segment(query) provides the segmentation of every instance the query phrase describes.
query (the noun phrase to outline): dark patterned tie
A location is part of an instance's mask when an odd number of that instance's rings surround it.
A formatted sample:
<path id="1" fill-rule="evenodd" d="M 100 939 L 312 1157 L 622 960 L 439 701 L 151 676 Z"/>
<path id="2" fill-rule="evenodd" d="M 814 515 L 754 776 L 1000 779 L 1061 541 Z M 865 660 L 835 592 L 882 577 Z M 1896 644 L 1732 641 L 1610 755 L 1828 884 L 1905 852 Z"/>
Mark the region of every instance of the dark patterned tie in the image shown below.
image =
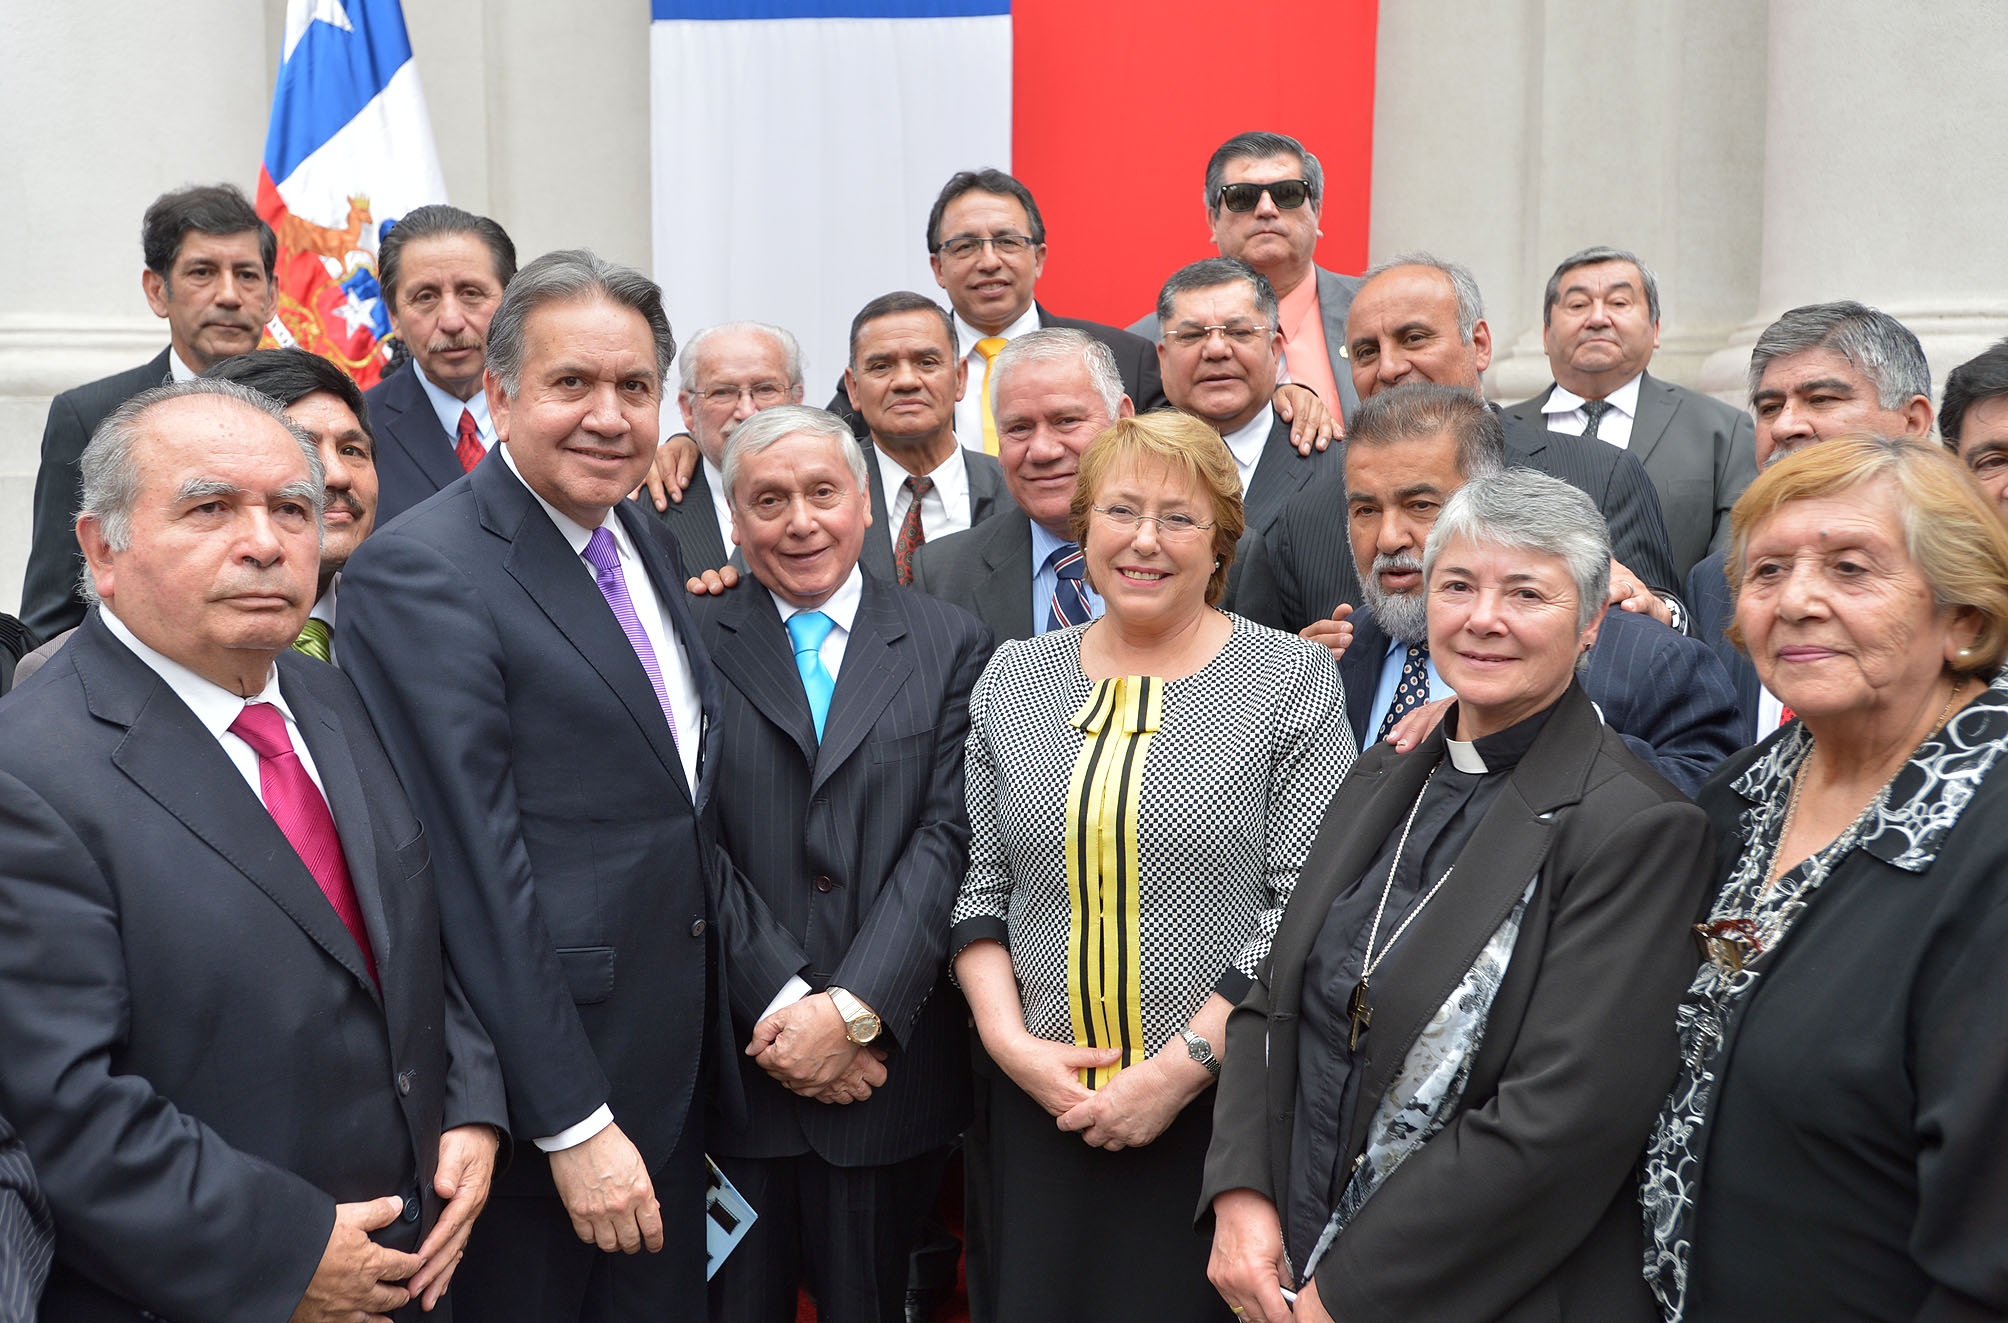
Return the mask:
<path id="1" fill-rule="evenodd" d="M 1430 694 L 1430 681 L 1428 671 L 1428 644 L 1424 641 L 1408 645 L 1394 698 L 1378 732 L 1377 741 L 1385 741 L 1396 724 L 1405 716 L 1428 702 Z"/>
<path id="2" fill-rule="evenodd" d="M 1599 426 L 1602 417 L 1615 407 L 1606 400 L 1590 400 L 1584 402 L 1581 408 L 1587 420 L 1584 430 L 1581 435 L 1585 439 L 1597 439 Z"/>
<path id="3" fill-rule="evenodd" d="M 1084 582 L 1084 554 L 1076 543 L 1062 543 L 1053 553 L 1053 567 L 1057 577 L 1052 601 L 1044 632 L 1067 628 L 1090 621 L 1093 614 L 1086 593 Z"/>
<path id="4" fill-rule="evenodd" d="M 476 422 L 470 410 L 464 409 L 459 421 L 456 449 L 456 456 L 464 472 L 471 472 L 479 463 L 486 453 L 480 441 Z"/>
<path id="5" fill-rule="evenodd" d="M 909 475 L 902 485 L 912 496 L 894 542 L 893 550 L 897 580 L 904 587 L 912 584 L 912 558 L 914 549 L 925 542 L 925 534 L 921 519 L 921 500 L 935 485 L 929 477 Z"/>

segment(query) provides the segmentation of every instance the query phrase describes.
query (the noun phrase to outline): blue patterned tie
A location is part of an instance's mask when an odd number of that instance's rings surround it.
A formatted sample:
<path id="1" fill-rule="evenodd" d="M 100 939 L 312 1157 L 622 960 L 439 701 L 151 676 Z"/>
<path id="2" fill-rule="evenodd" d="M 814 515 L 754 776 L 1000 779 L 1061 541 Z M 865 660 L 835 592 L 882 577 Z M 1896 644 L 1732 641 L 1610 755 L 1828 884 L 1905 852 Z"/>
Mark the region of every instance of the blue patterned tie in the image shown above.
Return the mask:
<path id="1" fill-rule="evenodd" d="M 809 705 L 817 738 L 822 739 L 835 682 L 820 657 L 819 649 L 834 626 L 833 619 L 819 611 L 805 611 L 792 616 L 786 623 Z"/>
<path id="2" fill-rule="evenodd" d="M 1084 554 L 1076 543 L 1063 543 L 1052 552 L 1052 564 L 1057 577 L 1049 614 L 1043 632 L 1067 628 L 1089 621 L 1093 615 L 1086 593 L 1084 582 Z"/>
<path id="3" fill-rule="evenodd" d="M 1377 741 L 1385 741 L 1393 728 L 1403 717 L 1429 701 L 1430 685 L 1428 670 L 1428 646 L 1426 641 L 1408 645 L 1395 695 L 1377 736 Z"/>

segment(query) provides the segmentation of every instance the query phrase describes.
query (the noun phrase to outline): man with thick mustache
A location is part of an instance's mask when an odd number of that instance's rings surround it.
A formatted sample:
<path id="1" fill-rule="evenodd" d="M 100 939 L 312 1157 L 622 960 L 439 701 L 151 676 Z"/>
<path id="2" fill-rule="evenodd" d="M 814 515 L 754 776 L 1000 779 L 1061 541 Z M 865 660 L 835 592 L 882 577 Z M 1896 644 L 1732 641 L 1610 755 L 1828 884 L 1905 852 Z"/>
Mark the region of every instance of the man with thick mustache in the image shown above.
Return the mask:
<path id="1" fill-rule="evenodd" d="M 86 609 L 77 589 L 84 562 L 72 527 L 82 488 L 80 457 L 100 422 L 127 399 L 150 387 L 193 379 L 224 357 L 254 349 L 273 308 L 276 237 L 237 188 L 222 183 L 164 193 L 146 211 L 142 225 L 142 290 L 153 313 L 168 321 L 171 345 L 142 366 L 65 391 L 51 402 L 35 489 L 32 543 L 22 591 L 22 621 L 38 641 L 47 641 L 81 623 Z"/>

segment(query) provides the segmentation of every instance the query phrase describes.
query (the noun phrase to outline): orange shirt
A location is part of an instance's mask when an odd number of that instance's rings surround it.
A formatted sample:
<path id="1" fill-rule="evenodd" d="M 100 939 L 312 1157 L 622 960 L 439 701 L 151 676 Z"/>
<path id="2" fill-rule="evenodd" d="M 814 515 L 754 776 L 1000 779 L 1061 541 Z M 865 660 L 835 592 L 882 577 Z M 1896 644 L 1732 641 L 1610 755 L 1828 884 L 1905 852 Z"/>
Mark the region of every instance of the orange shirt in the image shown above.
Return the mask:
<path id="1" fill-rule="evenodd" d="M 1333 415 L 1339 414 L 1341 398 L 1333 374 L 1317 296 L 1316 273 L 1315 269 L 1294 290 L 1279 299 L 1279 315 L 1289 379 L 1314 391 Z"/>

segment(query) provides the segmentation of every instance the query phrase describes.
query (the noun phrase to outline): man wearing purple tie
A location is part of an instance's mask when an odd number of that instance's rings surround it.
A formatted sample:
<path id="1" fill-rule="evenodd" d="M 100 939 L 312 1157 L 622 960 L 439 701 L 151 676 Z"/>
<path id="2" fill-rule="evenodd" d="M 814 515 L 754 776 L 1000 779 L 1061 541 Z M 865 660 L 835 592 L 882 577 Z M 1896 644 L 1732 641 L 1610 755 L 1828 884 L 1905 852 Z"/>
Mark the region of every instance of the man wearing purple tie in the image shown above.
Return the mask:
<path id="1" fill-rule="evenodd" d="M 485 391 L 502 450 L 457 486 L 371 538 L 348 564 L 336 642 L 426 823 L 452 959 L 483 1022 L 493 1026 L 518 1146 L 455 1285 L 465 1317 L 553 1320 L 702 1319 L 705 1283 L 703 1125 L 707 1043 L 722 1052 L 732 1041 L 715 981 L 717 923 L 748 933 L 712 892 L 715 845 L 704 732 L 717 704 L 715 677 L 685 610 L 676 544 L 659 521 L 625 500 L 654 456 L 663 386 L 676 347 L 656 285 L 582 250 L 548 253 L 515 276 L 489 325 Z M 728 1107 L 736 1092 L 737 1066 L 721 1079 Z"/>

